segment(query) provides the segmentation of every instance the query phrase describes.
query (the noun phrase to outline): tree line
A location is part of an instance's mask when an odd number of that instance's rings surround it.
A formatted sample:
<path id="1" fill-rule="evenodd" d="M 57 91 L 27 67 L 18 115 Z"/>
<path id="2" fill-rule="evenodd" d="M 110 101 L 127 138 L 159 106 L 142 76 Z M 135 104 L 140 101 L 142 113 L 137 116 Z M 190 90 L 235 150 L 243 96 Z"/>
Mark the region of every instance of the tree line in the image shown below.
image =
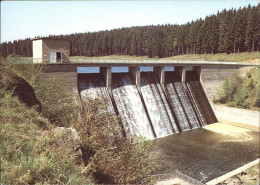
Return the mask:
<path id="1" fill-rule="evenodd" d="M 252 52 L 260 50 L 260 26 L 259 22 L 260 14 L 260 4 L 252 7 L 249 5 L 243 8 L 226 10 L 225 9 L 215 15 L 206 16 L 205 19 L 198 19 L 182 25 L 155 25 L 124 28 L 95 32 L 77 33 L 65 35 L 49 35 L 50 38 L 59 38 L 71 40 L 71 56 L 86 56 L 90 57 L 95 56 L 118 55 L 145 56 L 152 57 L 168 57 L 185 54 L 206 54 L 225 53 Z M 21 56 L 32 56 L 32 43 L 30 38 L 23 40 L 16 40 L 12 42 L 6 42 L 1 44 L 1 53 L 4 57 L 13 54 Z"/>

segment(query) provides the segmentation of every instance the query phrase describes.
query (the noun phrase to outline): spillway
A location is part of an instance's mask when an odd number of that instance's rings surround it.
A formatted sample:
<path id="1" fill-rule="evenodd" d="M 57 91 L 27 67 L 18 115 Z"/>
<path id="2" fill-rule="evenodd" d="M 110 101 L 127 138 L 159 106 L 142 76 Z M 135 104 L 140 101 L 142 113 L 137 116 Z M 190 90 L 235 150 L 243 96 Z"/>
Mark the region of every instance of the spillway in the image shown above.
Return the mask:
<path id="1" fill-rule="evenodd" d="M 174 86 L 172 82 L 173 81 L 168 78 L 166 78 L 165 81 L 166 85 L 165 83 L 166 88 L 165 88 L 167 96 L 168 95 L 170 103 L 172 107 L 178 121 L 179 126 L 181 130 L 182 131 L 189 130 L 190 128 L 190 126 L 185 114 L 184 110 L 182 106 L 179 98 L 175 90 Z M 171 72 L 167 72 L 165 73 L 169 73 Z"/>
<path id="2" fill-rule="evenodd" d="M 112 94 L 114 98 L 115 102 L 116 105 L 120 115 L 123 126 L 127 136 L 129 137 L 136 136 L 144 136 L 149 139 L 153 139 L 154 138 L 153 129 L 149 123 L 149 119 L 146 114 L 141 98 L 139 94 L 136 86 L 133 81 L 127 73 L 114 73 L 112 76 Z"/>
<path id="3" fill-rule="evenodd" d="M 171 111 L 168 105 L 166 98 L 160 85 L 157 81 L 156 83 L 155 73 L 151 72 L 142 72 L 141 75 L 141 80 L 140 87 L 141 93 L 151 121 L 153 127 L 157 138 L 162 137 L 178 132 L 178 129 Z"/>
<path id="4" fill-rule="evenodd" d="M 106 107 L 102 110 L 114 115 L 119 115 L 118 122 L 123 130 L 123 135 L 128 137 L 143 136 L 149 139 L 159 138 L 176 133 L 200 127 L 211 123 L 218 122 L 197 75 L 196 71 L 186 71 L 186 83 L 182 83 L 179 74 L 175 71 L 165 71 L 165 85 L 161 86 L 156 76 L 158 71 L 154 72 L 140 72 L 140 85 L 131 78 L 135 77 L 132 72 L 127 73 L 121 72 L 112 73 L 111 88 L 111 93 L 109 93 L 107 85 L 105 81 L 106 74 L 104 71 L 100 73 L 91 73 L 78 75 L 78 89 L 83 100 L 88 101 L 84 98 L 101 98 L 105 101 Z"/>
<path id="5" fill-rule="evenodd" d="M 83 100 L 84 100 L 87 98 L 95 99 L 96 98 L 103 98 L 106 104 L 106 108 L 107 112 L 114 114 L 115 114 L 115 110 L 114 110 L 112 102 L 106 87 L 105 82 L 102 75 L 98 73 L 99 74 L 88 74 L 80 75 L 79 79 L 78 80 L 78 86 L 80 94 Z"/>
<path id="6" fill-rule="evenodd" d="M 186 114 L 190 124 L 192 128 L 196 128 L 200 127 L 200 125 L 195 112 L 192 106 L 192 103 L 188 97 L 188 95 L 186 93 L 184 84 L 181 82 L 175 82 L 172 84 L 174 84 L 176 91 L 183 106 L 184 110 Z"/>
<path id="7" fill-rule="evenodd" d="M 170 103 L 172 107 L 178 121 L 179 126 L 182 132 L 183 131 L 188 130 L 192 128 L 190 124 L 187 116 L 181 101 L 183 101 L 184 93 L 179 87 L 178 89 L 178 93 L 180 93 L 178 96 L 177 91 L 175 87 L 175 83 L 179 82 L 179 78 L 177 74 L 177 72 L 166 72 L 165 75 L 165 80 L 166 92 L 169 98 Z"/>
<path id="8" fill-rule="evenodd" d="M 190 94 L 193 99 L 200 114 L 200 116 L 203 121 L 203 125 L 209 124 L 217 122 L 217 119 L 209 102 L 202 86 L 199 80 L 199 78 L 194 71 L 191 71 L 187 73 L 187 87 Z"/>

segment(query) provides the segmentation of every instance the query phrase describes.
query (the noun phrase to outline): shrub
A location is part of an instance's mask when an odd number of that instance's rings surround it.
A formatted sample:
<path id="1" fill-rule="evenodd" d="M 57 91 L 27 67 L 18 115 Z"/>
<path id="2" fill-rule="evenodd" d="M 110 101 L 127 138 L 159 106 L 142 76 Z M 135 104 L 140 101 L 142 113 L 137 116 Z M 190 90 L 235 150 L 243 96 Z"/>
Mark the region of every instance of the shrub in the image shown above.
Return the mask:
<path id="1" fill-rule="evenodd" d="M 222 88 L 217 91 L 217 97 L 215 98 L 215 102 L 226 103 L 234 100 L 234 94 L 235 94 L 237 89 L 242 83 L 242 78 L 235 73 L 234 74 L 227 78 L 224 82 L 222 86 Z"/>
<path id="2" fill-rule="evenodd" d="M 218 89 L 217 94 L 214 98 L 214 103 L 227 103 L 227 105 L 236 107 L 247 108 L 260 107 L 260 85 L 259 81 L 260 77 L 260 66 L 253 68 L 247 73 L 245 77 L 241 77 L 236 74 L 234 74 L 226 79 L 223 84 L 222 88 Z"/>
<path id="3" fill-rule="evenodd" d="M 113 183 L 120 184 L 148 184 L 152 183 L 152 179 L 149 176 L 155 171 L 156 167 L 154 163 L 152 163 L 150 157 L 149 157 L 153 147 L 151 141 L 147 141 L 143 139 L 139 138 L 134 144 L 130 139 L 126 139 L 121 143 L 121 147 L 117 148 L 112 151 L 105 151 L 101 150 L 97 152 L 93 159 L 93 163 L 97 171 L 101 171 L 106 174 L 112 177 L 114 181 Z"/>
<path id="4" fill-rule="evenodd" d="M 136 184 L 144 183 L 147 184 L 151 180 L 148 175 L 154 172 L 155 166 L 151 161 L 149 157 L 152 147 L 151 141 L 146 141 L 141 138 L 135 138 L 135 140 L 130 139 L 123 136 L 122 129 L 119 124 L 115 115 L 108 113 L 105 109 L 106 103 L 104 99 L 88 99 L 82 104 L 81 115 L 81 122 L 75 122 L 74 127 L 78 130 L 83 142 L 85 160 L 84 161 L 87 166 L 86 174 L 91 174 L 95 175 L 99 183 Z"/>
<path id="5" fill-rule="evenodd" d="M 248 88 L 247 90 L 244 86 L 240 86 L 242 87 L 239 87 L 234 95 L 234 97 L 235 105 L 239 107 L 245 108 L 249 108 L 249 104 L 246 100 L 248 97 Z"/>

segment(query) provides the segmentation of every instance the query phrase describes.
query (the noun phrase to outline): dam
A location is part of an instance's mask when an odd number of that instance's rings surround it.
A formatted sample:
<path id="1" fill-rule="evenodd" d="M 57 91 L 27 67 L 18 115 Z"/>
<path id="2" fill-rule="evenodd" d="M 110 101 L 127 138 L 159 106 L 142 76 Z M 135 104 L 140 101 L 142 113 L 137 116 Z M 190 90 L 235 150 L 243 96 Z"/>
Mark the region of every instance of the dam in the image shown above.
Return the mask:
<path id="1" fill-rule="evenodd" d="M 154 161 L 163 167 L 154 173 L 159 174 L 171 173 L 177 169 L 187 175 L 203 183 L 207 182 L 258 158 L 259 158 L 259 134 L 247 129 L 243 129 L 225 124 L 210 124 L 218 121 L 220 114 L 216 114 L 212 101 L 217 90 L 223 83 L 226 78 L 236 72 L 240 75 L 246 75 L 247 71 L 255 65 L 247 64 L 199 61 L 158 61 L 154 60 L 146 61 L 93 61 L 86 63 L 54 64 L 47 64 L 42 79 L 54 78 L 67 84 L 68 90 L 74 94 L 80 94 L 83 101 L 85 97 L 91 98 L 102 97 L 106 102 L 106 111 L 119 116 L 127 137 L 140 136 L 144 136 L 152 141 L 154 145 Z"/>
<path id="2" fill-rule="evenodd" d="M 158 61 L 154 60 L 144 61 L 120 61 L 104 61 L 100 60 L 81 63 L 53 64 L 47 64 L 45 68 L 45 74 L 44 78 L 54 77 L 58 77 L 83 98 L 93 98 L 102 97 L 106 102 L 106 111 L 119 116 L 125 132 L 128 137 L 143 136 L 149 139 L 161 138 L 173 134 L 205 126 L 218 121 L 210 103 L 216 90 L 226 77 L 237 71 L 245 71 L 253 66 L 243 64 L 239 64 L 201 61 L 197 62 L 191 61 Z"/>

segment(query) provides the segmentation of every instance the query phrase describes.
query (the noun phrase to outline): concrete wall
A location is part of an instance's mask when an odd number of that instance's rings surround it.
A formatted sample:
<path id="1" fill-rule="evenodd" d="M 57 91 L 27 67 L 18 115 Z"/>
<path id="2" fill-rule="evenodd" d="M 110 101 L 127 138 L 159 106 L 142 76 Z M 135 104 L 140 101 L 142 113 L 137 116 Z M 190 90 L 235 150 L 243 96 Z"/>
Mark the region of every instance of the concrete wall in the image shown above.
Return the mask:
<path id="1" fill-rule="evenodd" d="M 218 120 L 221 122 L 243 127 L 259 131 L 260 117 L 260 112 L 258 111 L 254 111 L 236 108 L 223 106 L 224 105 L 219 105 L 213 104 L 212 107 Z"/>
<path id="2" fill-rule="evenodd" d="M 62 52 L 62 62 L 69 62 L 70 50 L 70 41 L 66 40 L 47 39 L 43 39 L 43 51 L 42 55 L 43 61 L 49 61 L 50 59 L 50 52 Z"/>
<path id="3" fill-rule="evenodd" d="M 217 91 L 222 85 L 226 78 L 236 72 L 242 76 L 246 74 L 250 69 L 254 67 L 254 66 L 229 65 L 221 65 L 207 65 L 197 66 L 193 67 L 193 70 L 197 71 L 198 74 L 200 74 L 200 79 L 203 87 L 211 103 Z M 76 66 L 84 67 L 82 66 L 89 66 L 85 64 L 77 64 L 48 64 L 45 68 L 45 73 L 62 72 L 66 73 L 69 72 L 73 72 L 77 74 Z M 129 66 L 129 72 L 135 81 L 138 89 L 140 88 L 140 66 Z M 162 66 L 155 66 L 155 70 L 160 79 L 161 83 L 164 83 L 164 71 Z M 111 74 L 108 76 L 110 72 L 106 70 L 111 67 L 104 66 L 100 68 L 104 70 L 105 76 L 108 81 L 108 87 L 111 88 Z M 185 67 L 181 66 L 176 66 L 174 70 L 177 70 L 181 76 L 183 83 L 185 80 Z"/>
<path id="4" fill-rule="evenodd" d="M 200 75 L 201 73 L 200 79 L 203 87 L 207 95 L 209 100 L 212 101 L 218 89 L 222 87 L 222 85 L 226 78 L 230 76 L 236 72 L 240 75 L 242 76 L 246 74 L 253 66 L 251 67 L 246 67 L 235 65 L 234 66 L 230 65 L 216 65 L 208 66 L 210 65 L 206 66 L 202 66 L 201 68 Z"/>
<path id="5" fill-rule="evenodd" d="M 67 87 L 68 91 L 68 92 L 73 93 L 78 92 L 77 74 L 77 70 L 75 66 L 66 65 L 68 66 L 66 66 L 54 65 L 51 67 L 46 66 L 42 76 L 42 80 L 46 80 L 48 79 L 56 81 L 59 83 L 63 84 Z"/>
<path id="6" fill-rule="evenodd" d="M 33 62 L 36 63 L 42 63 L 42 40 L 34 40 L 33 43 Z"/>

